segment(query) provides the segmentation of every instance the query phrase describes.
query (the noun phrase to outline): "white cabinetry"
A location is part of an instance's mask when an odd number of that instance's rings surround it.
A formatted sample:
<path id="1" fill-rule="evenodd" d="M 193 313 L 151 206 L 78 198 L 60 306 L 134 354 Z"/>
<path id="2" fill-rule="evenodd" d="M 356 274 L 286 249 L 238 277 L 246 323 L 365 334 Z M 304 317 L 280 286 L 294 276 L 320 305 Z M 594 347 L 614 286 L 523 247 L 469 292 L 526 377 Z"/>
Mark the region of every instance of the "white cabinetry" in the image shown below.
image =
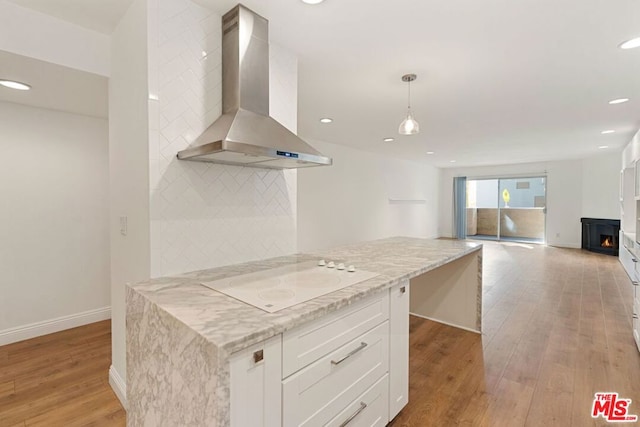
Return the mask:
<path id="1" fill-rule="evenodd" d="M 330 314 L 322 318 L 284 333 L 283 338 L 283 377 L 287 377 L 321 357 L 356 338 L 389 318 L 389 295 L 385 293 Z"/>
<path id="2" fill-rule="evenodd" d="M 281 334 L 233 354 L 230 359 L 230 427 L 268 427 L 281 425 L 281 401 L 280 382 L 282 374 L 282 359 L 281 355 L 282 345 Z"/>
<path id="3" fill-rule="evenodd" d="M 629 247 L 630 243 L 624 234 L 625 233 L 621 230 L 619 234 L 619 259 L 621 263 L 627 274 L 632 281 L 635 281 L 637 260 L 635 256 L 632 252 L 633 250 L 633 246 Z M 633 245 L 632 241 L 630 245 Z"/>
<path id="4" fill-rule="evenodd" d="M 385 426 L 408 403 L 409 282 L 405 281 L 386 291 L 325 316 L 232 355 L 230 371 L 231 403 L 231 427 L 345 426 Z"/>
<path id="5" fill-rule="evenodd" d="M 638 285 L 634 285 L 634 293 L 633 316 L 633 320 L 632 318 L 633 326 L 633 336 L 637 346 L 640 351 L 640 318 L 639 320 L 640 314 L 640 292 L 638 288 Z"/>
<path id="6" fill-rule="evenodd" d="M 387 374 L 389 363 L 389 323 L 386 321 L 376 327 L 299 371 L 283 381 L 283 426 L 323 426 L 354 401 L 363 399 L 362 395 L 381 378 Z M 388 420 L 388 407 L 385 407 L 384 415 Z"/>
<path id="7" fill-rule="evenodd" d="M 388 374 L 384 376 L 325 425 L 328 427 L 382 427 L 387 425 L 388 421 Z"/>
<path id="8" fill-rule="evenodd" d="M 635 178 L 634 195 L 636 200 L 640 200 L 640 160 L 639 160 L 635 162 Z"/>
<path id="9" fill-rule="evenodd" d="M 409 285 L 408 281 L 390 289 L 390 354 L 389 377 L 389 419 L 393 419 L 408 402 L 408 396 L 409 386 L 408 382 L 409 374 L 409 306 L 410 302 Z"/>

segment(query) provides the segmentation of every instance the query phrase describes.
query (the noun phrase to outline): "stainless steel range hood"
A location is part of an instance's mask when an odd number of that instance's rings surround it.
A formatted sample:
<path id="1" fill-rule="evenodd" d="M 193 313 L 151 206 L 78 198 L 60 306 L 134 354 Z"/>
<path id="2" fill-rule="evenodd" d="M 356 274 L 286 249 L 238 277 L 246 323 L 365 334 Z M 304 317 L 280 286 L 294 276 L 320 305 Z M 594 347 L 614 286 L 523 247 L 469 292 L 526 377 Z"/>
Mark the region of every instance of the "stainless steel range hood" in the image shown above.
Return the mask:
<path id="1" fill-rule="evenodd" d="M 285 169 L 327 165 L 332 165 L 332 159 L 324 156 L 275 120 L 269 116 L 269 66 L 268 21 L 242 5 L 238 5 L 222 17 L 222 115 L 194 141 L 193 146 L 178 153 L 178 159 L 266 168 Z"/>

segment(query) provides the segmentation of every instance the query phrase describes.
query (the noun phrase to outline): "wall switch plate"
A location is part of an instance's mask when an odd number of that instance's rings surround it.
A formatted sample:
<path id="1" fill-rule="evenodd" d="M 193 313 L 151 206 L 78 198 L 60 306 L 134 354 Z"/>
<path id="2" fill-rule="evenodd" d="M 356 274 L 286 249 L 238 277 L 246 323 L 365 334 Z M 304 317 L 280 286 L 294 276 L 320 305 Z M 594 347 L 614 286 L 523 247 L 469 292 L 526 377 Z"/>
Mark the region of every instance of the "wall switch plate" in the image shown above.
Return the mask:
<path id="1" fill-rule="evenodd" d="M 126 236 L 128 232 L 128 220 L 127 216 L 122 216 L 119 218 L 120 224 L 120 233 L 122 236 Z"/>

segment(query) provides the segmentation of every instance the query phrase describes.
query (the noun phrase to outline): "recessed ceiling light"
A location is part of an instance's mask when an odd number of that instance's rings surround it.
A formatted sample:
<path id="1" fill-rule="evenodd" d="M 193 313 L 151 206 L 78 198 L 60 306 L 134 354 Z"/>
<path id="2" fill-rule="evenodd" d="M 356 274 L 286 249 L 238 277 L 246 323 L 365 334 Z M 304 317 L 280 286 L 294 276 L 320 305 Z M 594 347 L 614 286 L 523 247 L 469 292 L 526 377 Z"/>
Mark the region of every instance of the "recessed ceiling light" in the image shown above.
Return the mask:
<path id="1" fill-rule="evenodd" d="M 450 160 L 450 163 L 456 163 L 456 160 Z"/>
<path id="2" fill-rule="evenodd" d="M 313 5 L 318 4 L 323 2 L 325 0 L 302 0 L 302 2 L 308 4 Z"/>
<path id="3" fill-rule="evenodd" d="M 606 145 L 602 145 L 602 146 L 597 147 L 600 149 L 606 149 L 610 147 Z"/>
<path id="4" fill-rule="evenodd" d="M 630 49 L 640 47 L 640 37 L 636 37 L 636 38 L 631 39 L 620 44 L 619 47 L 622 49 Z"/>
<path id="5" fill-rule="evenodd" d="M 322 118 L 321 117 L 320 122 L 325 124 L 332 123 L 333 121 L 333 119 L 329 118 Z"/>
<path id="6" fill-rule="evenodd" d="M 9 80 L 0 79 L 0 85 L 13 89 L 26 91 L 31 89 L 31 86 L 27 84 L 15 81 Z"/>
<path id="7" fill-rule="evenodd" d="M 600 133 L 602 134 L 610 134 L 615 133 L 615 130 L 605 130 Z"/>
<path id="8" fill-rule="evenodd" d="M 427 153 L 425 154 L 429 155 L 433 155 L 434 153 L 434 151 L 427 151 Z"/>
<path id="9" fill-rule="evenodd" d="M 394 140 L 394 138 L 388 137 L 386 138 L 384 138 L 383 141 L 386 142 L 393 142 Z"/>
<path id="10" fill-rule="evenodd" d="M 613 104 L 619 104 L 624 103 L 629 101 L 629 99 L 627 98 L 620 98 L 616 99 L 609 101 L 609 104 L 615 105 Z"/>

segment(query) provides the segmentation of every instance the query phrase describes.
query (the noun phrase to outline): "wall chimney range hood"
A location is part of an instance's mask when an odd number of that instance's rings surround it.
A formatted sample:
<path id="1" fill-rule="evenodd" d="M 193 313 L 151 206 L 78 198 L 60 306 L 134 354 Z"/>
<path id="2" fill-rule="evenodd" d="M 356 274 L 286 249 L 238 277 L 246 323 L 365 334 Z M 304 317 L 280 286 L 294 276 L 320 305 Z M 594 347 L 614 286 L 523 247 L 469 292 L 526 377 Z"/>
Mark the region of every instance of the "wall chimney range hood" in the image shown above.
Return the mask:
<path id="1" fill-rule="evenodd" d="M 178 152 L 178 159 L 277 169 L 286 169 L 328 165 L 332 165 L 332 159 L 324 156 L 278 122 L 269 116 L 269 66 L 268 21 L 242 5 L 238 5 L 222 17 L 222 115 L 193 142 L 193 147 Z"/>

